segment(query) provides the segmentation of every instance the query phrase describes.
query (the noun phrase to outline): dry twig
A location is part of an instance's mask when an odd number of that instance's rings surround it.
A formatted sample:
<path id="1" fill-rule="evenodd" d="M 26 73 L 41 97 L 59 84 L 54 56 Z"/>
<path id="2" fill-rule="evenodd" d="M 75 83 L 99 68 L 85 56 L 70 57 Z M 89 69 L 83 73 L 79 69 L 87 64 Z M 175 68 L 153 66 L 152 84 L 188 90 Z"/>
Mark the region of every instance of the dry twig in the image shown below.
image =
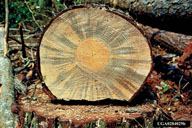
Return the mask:
<path id="1" fill-rule="evenodd" d="M 4 46 L 4 51 L 3 49 L 4 52 L 3 54 L 5 58 L 6 54 L 7 56 L 8 50 L 8 39 L 9 29 L 8 25 L 9 21 L 9 11 L 8 4 L 8 0 L 5 0 L 5 13 L 6 11 L 5 20 L 5 30 L 4 43 L 5 41 Z"/>
<path id="2" fill-rule="evenodd" d="M 41 31 L 43 31 L 43 30 L 40 26 L 38 22 L 37 23 L 35 16 L 34 18 L 34 13 L 31 9 L 26 1 L 24 1 L 24 2 L 31 13 L 32 15 L 32 17 L 36 25 L 38 26 Z"/>
<path id="3" fill-rule="evenodd" d="M 23 58 L 24 58 L 28 57 L 26 55 L 25 45 L 23 35 L 22 24 L 20 22 L 19 27 L 21 39 L 22 49 L 22 54 Z"/>

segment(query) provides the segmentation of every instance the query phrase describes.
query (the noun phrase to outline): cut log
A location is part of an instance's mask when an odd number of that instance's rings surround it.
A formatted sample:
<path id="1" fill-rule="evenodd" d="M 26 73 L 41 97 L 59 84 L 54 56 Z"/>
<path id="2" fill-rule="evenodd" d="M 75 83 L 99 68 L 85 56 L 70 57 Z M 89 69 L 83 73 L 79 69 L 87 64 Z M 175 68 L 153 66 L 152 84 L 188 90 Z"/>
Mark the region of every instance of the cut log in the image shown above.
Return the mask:
<path id="1" fill-rule="evenodd" d="M 41 72 L 40 74 L 46 85 L 53 95 L 57 97 L 57 99 L 70 100 L 83 100 L 94 101 L 106 99 L 124 100 L 129 101 L 134 97 L 144 83 L 146 78 L 151 70 L 152 65 L 151 52 L 150 46 L 146 39 L 137 27 L 132 24 L 128 19 L 118 14 L 97 8 L 87 7 L 81 7 L 65 11 L 56 17 L 47 28 L 42 37 L 38 55 L 39 59 L 39 68 Z"/>
<path id="2" fill-rule="evenodd" d="M 7 42 L 5 42 L 5 29 L 4 27 L 0 27 L 0 83 L 1 87 L 0 100 L 0 127 L 3 128 L 3 127 L 10 128 L 17 126 L 15 125 L 17 120 L 16 115 L 11 112 L 11 107 L 12 103 L 15 103 L 14 86 L 14 82 L 12 69 L 12 65 L 10 60 L 5 56 L 2 54 L 7 50 L 5 50 L 7 47 Z"/>
<path id="3" fill-rule="evenodd" d="M 192 44 L 192 36 L 190 35 L 186 35 L 179 33 L 172 32 L 163 30 L 160 30 L 156 28 L 153 28 L 149 26 L 145 26 L 141 24 L 138 24 L 138 25 L 142 30 L 143 31 L 145 36 L 150 40 L 151 40 L 152 45 L 155 44 L 157 44 L 161 46 L 165 47 L 170 51 L 179 55 L 182 55 L 184 53 L 184 49 Z"/>
<path id="4" fill-rule="evenodd" d="M 14 112 L 15 112 L 19 111 L 20 115 L 20 121 L 23 123 L 20 123 L 20 127 L 31 127 L 35 125 L 38 128 L 44 128 L 44 127 L 48 128 L 53 128 L 59 125 L 60 125 L 64 128 L 72 127 L 75 128 L 85 128 L 85 126 L 90 125 L 95 122 L 103 122 L 104 124 L 103 128 L 105 127 L 110 128 L 115 128 L 118 126 L 124 126 L 126 122 L 130 125 L 134 125 L 135 121 L 140 120 L 138 121 L 145 120 L 146 116 L 151 119 L 154 115 L 156 108 L 151 105 L 144 105 L 135 107 L 119 106 L 77 106 L 79 105 L 71 106 L 66 105 L 62 106 L 57 105 L 53 106 L 48 106 L 44 104 L 41 105 L 43 106 L 37 105 L 31 105 L 27 104 L 23 105 L 19 105 L 13 104 L 12 107 Z M 141 125 L 139 121 L 136 125 Z M 148 121 L 147 123 L 153 123 Z M 143 122 L 142 125 L 144 125 Z"/>
<path id="5" fill-rule="evenodd" d="M 149 15 L 152 17 L 163 17 L 167 16 L 180 18 L 183 17 L 190 19 L 191 18 L 192 10 L 190 7 L 192 6 L 192 4 L 191 0 L 186 1 L 176 0 L 170 1 L 166 1 L 160 0 L 162 1 L 152 0 L 82 0 L 82 3 L 98 3 L 109 4 L 115 7 L 117 7 L 116 6 L 121 8 L 126 9 L 132 13 L 135 13 L 135 15 Z M 167 19 L 163 19 L 161 20 L 165 20 Z M 65 0 L 67 1 L 69 0 Z"/>

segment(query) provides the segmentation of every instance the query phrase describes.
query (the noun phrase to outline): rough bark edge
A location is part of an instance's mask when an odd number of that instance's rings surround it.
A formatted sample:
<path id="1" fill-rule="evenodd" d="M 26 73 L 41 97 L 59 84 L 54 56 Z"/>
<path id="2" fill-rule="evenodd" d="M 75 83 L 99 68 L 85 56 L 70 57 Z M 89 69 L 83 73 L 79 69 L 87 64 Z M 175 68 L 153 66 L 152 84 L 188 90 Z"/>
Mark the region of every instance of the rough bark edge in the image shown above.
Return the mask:
<path id="1" fill-rule="evenodd" d="M 179 33 L 171 32 L 163 30 L 160 30 L 156 28 L 152 28 L 148 26 L 144 26 L 144 25 L 138 23 L 140 28 L 144 31 L 145 35 L 153 44 L 158 43 L 163 46 L 169 49 L 169 51 L 178 55 L 182 55 L 184 53 L 184 49 L 189 46 L 192 42 L 192 36 L 188 35 L 181 34 Z"/>
<path id="2" fill-rule="evenodd" d="M 41 73 L 40 60 L 40 47 L 42 39 L 45 33 L 53 21 L 61 15 L 66 12 L 74 9 L 85 8 L 95 7 L 91 5 L 83 5 L 79 6 L 74 6 L 71 8 L 64 10 L 58 14 L 55 18 L 52 19 L 46 27 L 42 34 L 38 43 L 37 52 L 37 58 L 36 62 L 37 72 L 39 76 L 41 81 L 43 81 L 43 77 Z M 116 15 L 117 15 L 126 20 L 138 29 L 143 36 L 145 37 L 144 33 L 143 32 L 132 20 L 125 16 L 115 12 L 108 10 L 105 11 L 115 14 Z M 154 62 L 151 62 L 151 67 L 150 70 L 143 83 L 137 91 L 130 99 L 130 100 L 126 101 L 129 103 L 133 100 L 135 96 L 137 96 L 146 82 L 147 79 L 151 73 L 151 72 L 153 68 L 153 63 Z M 49 96 L 51 100 L 56 100 L 56 95 L 55 97 L 47 87 L 45 83 L 43 83 L 43 89 L 45 93 Z M 152 61 L 153 61 L 152 55 L 152 50 L 151 45 L 147 39 L 146 40 L 150 49 L 150 51 L 151 61 Z"/>
<path id="3" fill-rule="evenodd" d="M 120 8 L 134 14 L 135 16 L 146 15 L 150 18 L 163 18 L 160 20 L 167 20 L 166 18 L 168 17 L 174 19 L 179 19 L 183 18 L 183 20 L 189 19 L 189 21 L 192 17 L 191 15 L 192 13 L 192 9 L 189 8 L 192 6 L 192 2 L 189 0 L 184 2 L 182 1 L 177 0 L 172 1 L 160 0 L 142 0 L 144 1 L 138 0 L 140 1 L 136 0 L 82 0 L 82 3 L 85 4 L 91 4 L 95 3 L 100 4 L 106 4 L 116 8 Z M 69 0 L 66 0 L 66 2 L 69 2 Z M 76 0 L 72 0 L 73 2 Z"/>
<path id="4" fill-rule="evenodd" d="M 55 126 L 70 127 L 68 126 L 76 127 L 80 128 L 78 127 L 84 128 L 86 125 L 87 127 L 86 128 L 92 123 L 99 123 L 99 121 L 104 122 L 106 127 L 111 128 L 115 128 L 114 125 L 117 126 L 118 124 L 122 124 L 125 122 L 124 121 L 130 124 L 134 123 L 132 122 L 139 123 L 134 121 L 140 120 L 140 121 L 145 121 L 149 123 L 153 121 L 158 113 L 157 114 L 157 110 L 160 110 L 154 105 L 148 105 L 132 107 L 128 108 L 126 112 L 127 112 L 128 115 L 126 116 L 119 116 L 115 118 L 110 117 L 108 118 L 96 117 L 93 119 L 88 119 L 86 120 L 73 118 L 69 119 L 67 118 L 63 120 L 59 117 L 55 116 L 51 117 L 51 116 L 48 117 L 42 114 L 43 112 L 39 111 L 34 108 L 34 106 L 30 108 L 31 107 L 25 107 L 25 105 L 12 104 L 12 109 L 13 113 L 16 113 L 20 115 L 20 127 L 25 127 L 33 125 L 41 125 L 41 123 L 46 125 L 46 127 L 50 128 L 54 128 Z M 38 118 L 37 121 L 33 121 L 33 118 Z M 149 107 L 151 109 L 145 109 L 145 107 Z M 146 124 L 143 122 L 143 126 L 144 125 Z"/>

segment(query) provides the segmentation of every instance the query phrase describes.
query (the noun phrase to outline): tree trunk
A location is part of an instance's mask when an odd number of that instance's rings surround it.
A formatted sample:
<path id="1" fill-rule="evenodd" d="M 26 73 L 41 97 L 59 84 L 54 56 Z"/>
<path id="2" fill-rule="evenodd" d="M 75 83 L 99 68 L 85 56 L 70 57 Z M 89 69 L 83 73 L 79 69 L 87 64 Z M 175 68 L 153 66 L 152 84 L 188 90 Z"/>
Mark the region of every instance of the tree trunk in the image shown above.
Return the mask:
<path id="1" fill-rule="evenodd" d="M 141 24 L 138 24 L 138 25 L 142 30 L 147 38 L 151 41 L 151 43 L 155 45 L 159 45 L 164 47 L 168 49 L 168 51 L 174 53 L 178 55 L 182 55 L 184 53 L 184 49 L 190 45 L 192 44 L 192 36 L 188 35 L 181 34 L 179 33 L 171 32 L 163 30 L 160 30 L 156 28 L 153 28 L 149 26 L 145 26 Z"/>
<path id="2" fill-rule="evenodd" d="M 8 38 L 9 29 L 8 25 L 9 17 L 8 0 L 5 0 L 5 10 L 6 14 L 5 19 L 5 29 L 4 27 L 0 27 L 0 82 L 1 86 L 0 101 L 0 127 L 12 128 L 16 127 L 16 115 L 12 113 L 11 108 L 11 106 L 14 102 L 15 104 L 14 86 L 13 72 L 12 67 L 11 61 L 7 58 L 8 48 L 7 40 Z"/>
<path id="3" fill-rule="evenodd" d="M 2 26 L 0 29 L 0 82 L 2 86 L 1 87 L 0 104 L 0 127 L 4 127 L 9 128 L 15 127 L 16 123 L 16 117 L 11 111 L 11 107 L 12 103 L 15 103 L 14 88 L 14 83 L 13 76 L 12 67 L 11 63 L 9 59 L 3 55 L 4 49 L 3 47 L 6 42 L 4 40 L 5 36 L 4 29 Z"/>
<path id="4" fill-rule="evenodd" d="M 98 3 L 109 4 L 115 7 L 119 7 L 123 9 L 125 9 L 132 13 L 135 13 L 135 15 L 143 15 L 147 14 L 154 17 L 163 17 L 166 15 L 171 17 L 175 17 L 179 18 L 183 17 L 190 19 L 188 18 L 192 18 L 191 13 L 192 15 L 192 7 L 191 9 L 192 4 L 192 0 L 184 0 L 186 1 L 180 0 L 167 1 L 165 0 L 82 0 L 82 2 L 87 3 Z M 161 19 L 164 20 L 166 19 Z"/>

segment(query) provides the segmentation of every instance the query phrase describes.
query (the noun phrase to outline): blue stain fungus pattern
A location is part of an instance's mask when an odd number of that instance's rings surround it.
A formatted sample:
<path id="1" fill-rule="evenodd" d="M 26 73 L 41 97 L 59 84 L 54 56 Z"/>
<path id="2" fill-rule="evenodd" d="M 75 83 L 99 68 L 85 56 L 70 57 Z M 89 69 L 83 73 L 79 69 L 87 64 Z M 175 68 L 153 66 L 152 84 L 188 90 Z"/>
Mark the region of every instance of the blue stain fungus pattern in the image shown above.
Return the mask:
<path id="1" fill-rule="evenodd" d="M 134 94 L 138 91 L 148 75 L 151 69 L 151 51 L 148 42 L 138 29 L 126 20 L 115 14 L 95 8 L 77 8 L 64 13 L 55 19 L 49 27 L 43 36 L 40 48 L 40 56 L 41 72 L 43 76 L 46 76 L 46 80 L 44 80 L 47 86 L 57 98 L 67 100 L 86 100 L 93 101 L 105 99 L 130 100 Z"/>

